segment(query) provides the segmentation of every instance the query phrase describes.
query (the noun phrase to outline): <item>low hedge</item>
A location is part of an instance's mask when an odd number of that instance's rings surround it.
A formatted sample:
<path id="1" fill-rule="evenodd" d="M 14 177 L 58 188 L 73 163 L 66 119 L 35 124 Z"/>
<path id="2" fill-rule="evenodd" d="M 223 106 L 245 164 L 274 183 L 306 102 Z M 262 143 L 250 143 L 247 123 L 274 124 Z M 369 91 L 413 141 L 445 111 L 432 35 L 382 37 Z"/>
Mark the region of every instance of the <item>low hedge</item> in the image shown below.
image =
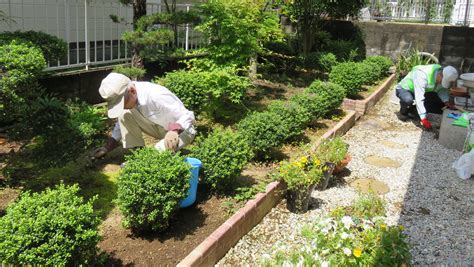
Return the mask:
<path id="1" fill-rule="evenodd" d="M 85 203 L 81 197 L 77 196 L 79 189 L 78 185 L 70 186 L 60 185 L 53 189 L 48 189 L 41 193 L 23 193 L 18 201 L 12 204 L 7 208 L 6 215 L 0 218 L 0 261 L 16 266 L 71 266 L 92 265 L 97 252 L 96 246 L 100 239 L 98 231 L 99 219 L 94 215 L 93 206 L 94 198 Z"/>
<path id="2" fill-rule="evenodd" d="M 380 67 L 381 71 L 381 75 L 384 76 L 388 74 L 390 68 L 393 64 L 392 60 L 388 57 L 382 56 L 369 56 L 362 62 L 367 63 L 373 63 Z"/>
<path id="3" fill-rule="evenodd" d="M 169 226 L 169 221 L 179 208 L 180 201 L 186 197 L 189 186 L 190 170 L 191 166 L 185 162 L 184 158 L 178 154 L 174 155 L 167 151 L 161 152 L 151 147 L 134 151 L 132 155 L 125 158 L 127 163 L 122 170 L 118 179 L 117 202 L 120 209 L 125 218 L 123 223 L 125 227 L 129 227 L 138 232 L 147 231 L 160 231 L 165 229 Z"/>
<path id="4" fill-rule="evenodd" d="M 200 159 L 202 163 L 202 173 L 204 178 L 204 182 L 210 185 L 212 189 L 223 192 L 235 185 L 234 180 L 241 172 L 245 165 L 252 159 L 253 155 L 252 148 L 245 138 L 240 133 L 232 131 L 231 129 L 216 128 L 206 137 L 198 137 L 192 149 L 191 155 L 196 158 Z"/>
<path id="5" fill-rule="evenodd" d="M 333 67 L 329 75 L 329 81 L 338 84 L 344 88 L 347 96 L 353 96 L 357 95 L 360 91 L 362 85 L 368 81 L 367 74 L 367 69 L 361 63 L 351 62 L 344 62 L 346 63 L 341 63 Z"/>
<path id="6" fill-rule="evenodd" d="M 327 118 L 327 116 L 335 110 L 339 108 L 342 103 L 345 96 L 345 91 L 343 87 L 337 84 L 329 82 L 323 82 L 319 80 L 315 80 L 305 91 L 311 93 L 315 95 L 314 104 L 313 117 L 318 118 Z"/>
<path id="7" fill-rule="evenodd" d="M 63 40 L 59 38 L 43 32 L 31 31 L 22 32 L 18 31 L 13 32 L 4 32 L 0 33 L 0 45 L 5 45 L 15 41 L 22 44 L 30 47 L 33 46 L 41 50 L 44 56 L 48 60 L 59 60 L 66 56 L 67 50 L 67 43 Z"/>
<path id="8" fill-rule="evenodd" d="M 280 100 L 276 100 L 271 103 L 268 108 L 268 111 L 272 113 L 281 117 L 281 122 L 283 126 L 286 130 L 286 135 L 285 140 L 287 140 L 300 135 L 304 132 L 303 131 L 311 120 L 312 117 L 310 111 L 304 107 L 297 104 L 293 102 L 287 102 Z"/>

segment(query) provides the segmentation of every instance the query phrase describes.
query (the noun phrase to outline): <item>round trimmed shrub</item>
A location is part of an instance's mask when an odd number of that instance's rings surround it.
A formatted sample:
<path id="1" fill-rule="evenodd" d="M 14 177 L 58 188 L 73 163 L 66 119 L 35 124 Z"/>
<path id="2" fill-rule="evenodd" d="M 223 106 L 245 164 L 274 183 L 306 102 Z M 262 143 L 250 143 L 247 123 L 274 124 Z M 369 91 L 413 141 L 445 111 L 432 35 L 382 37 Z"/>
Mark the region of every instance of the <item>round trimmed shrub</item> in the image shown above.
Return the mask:
<path id="1" fill-rule="evenodd" d="M 304 129 L 311 120 L 311 114 L 309 110 L 304 107 L 297 104 L 293 102 L 287 102 L 279 100 L 275 100 L 269 105 L 268 110 L 273 113 L 279 115 L 282 119 L 283 126 L 287 129 L 287 139 L 295 137 L 302 134 Z"/>
<path id="2" fill-rule="evenodd" d="M 313 116 L 317 118 L 326 118 L 330 113 L 339 108 L 345 96 L 345 91 L 343 87 L 337 84 L 329 82 L 323 82 L 319 80 L 315 80 L 305 91 L 311 93 L 315 95 L 315 105 L 313 113 Z"/>
<path id="3" fill-rule="evenodd" d="M 377 64 L 372 62 L 364 63 L 366 62 L 362 62 L 358 63 L 359 66 L 362 70 L 364 82 L 363 84 L 367 85 L 371 85 L 376 83 L 382 76 L 382 71 L 381 67 Z"/>
<path id="4" fill-rule="evenodd" d="M 324 53 L 320 54 L 319 61 L 319 66 L 320 70 L 326 72 L 330 72 L 333 66 L 335 66 L 338 62 L 336 56 L 332 53 L 328 52 L 330 53 Z"/>
<path id="5" fill-rule="evenodd" d="M 59 60 L 67 54 L 67 43 L 63 40 L 57 37 L 43 32 L 29 31 L 24 32 L 17 31 L 13 32 L 6 32 L 0 33 L 0 45 L 7 44 L 14 40 L 17 42 L 29 47 L 33 46 L 41 50 L 44 56 L 48 60 Z"/>
<path id="6" fill-rule="evenodd" d="M 235 132 L 230 129 L 216 128 L 205 138 L 203 137 L 197 138 L 195 146 L 192 149 L 192 156 L 199 159 L 203 163 L 202 168 L 202 172 L 205 183 L 209 184 L 212 189 L 222 192 L 230 188 L 233 184 L 234 180 L 241 172 L 244 167 L 253 157 L 253 152 L 251 147 L 247 140 L 239 133 Z"/>
<path id="7" fill-rule="evenodd" d="M 367 63 L 374 63 L 381 68 L 381 75 L 386 76 L 389 71 L 390 68 L 393 64 L 392 60 L 388 57 L 382 56 L 369 56 L 362 62 Z"/>
<path id="8" fill-rule="evenodd" d="M 264 112 L 253 112 L 238 123 L 237 128 L 240 132 L 248 141 L 257 157 L 269 158 L 269 154 L 272 150 L 281 146 L 288 137 L 288 129 L 285 125 L 281 116 L 273 112 L 266 111 Z"/>
<path id="9" fill-rule="evenodd" d="M 130 156 L 126 157 L 127 163 L 122 170 L 118 179 L 117 202 L 120 209 L 124 217 L 124 226 L 140 232 L 149 230 L 156 231 L 161 231 L 168 227 L 170 218 L 175 214 L 179 207 L 179 203 L 187 196 L 187 191 L 189 187 L 190 170 L 191 166 L 187 164 L 182 156 L 166 151 L 162 152 L 152 148 L 144 148 L 134 151 Z"/>
<path id="10" fill-rule="evenodd" d="M 78 185 L 66 186 L 62 184 L 53 189 L 49 189 L 40 193 L 23 193 L 20 199 L 7 208 L 6 215 L 0 218 L 0 260 L 15 266 L 66 266 L 92 265 L 97 252 L 96 246 L 100 239 L 97 228 L 100 220 L 94 215 L 93 208 L 94 198 L 85 203 L 81 197 L 77 196 L 79 189 Z"/>
<path id="11" fill-rule="evenodd" d="M 353 62 L 346 62 L 344 63 L 340 63 L 333 67 L 329 75 L 329 81 L 341 85 L 345 90 L 347 96 L 353 96 L 357 95 L 360 91 L 362 86 L 367 79 L 366 69 L 361 66 L 361 64 Z"/>

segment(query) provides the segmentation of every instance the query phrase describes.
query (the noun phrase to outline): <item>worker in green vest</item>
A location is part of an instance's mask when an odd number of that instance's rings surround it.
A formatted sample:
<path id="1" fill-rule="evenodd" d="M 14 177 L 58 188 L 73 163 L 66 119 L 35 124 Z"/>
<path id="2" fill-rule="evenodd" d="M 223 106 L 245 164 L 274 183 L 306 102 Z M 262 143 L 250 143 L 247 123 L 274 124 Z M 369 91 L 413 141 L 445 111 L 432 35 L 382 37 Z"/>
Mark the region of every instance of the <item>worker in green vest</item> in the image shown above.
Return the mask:
<path id="1" fill-rule="evenodd" d="M 400 81 L 396 88 L 396 94 L 400 101 L 400 108 L 399 119 L 405 121 L 410 117 L 414 117 L 418 115 L 422 126 L 426 129 L 431 129 L 431 124 L 426 116 L 427 112 L 441 114 L 442 108 L 449 105 L 449 96 L 448 91 L 454 84 L 458 77 L 458 72 L 454 67 L 450 66 L 443 67 L 437 64 L 421 65 L 416 66 L 409 72 L 407 76 Z"/>

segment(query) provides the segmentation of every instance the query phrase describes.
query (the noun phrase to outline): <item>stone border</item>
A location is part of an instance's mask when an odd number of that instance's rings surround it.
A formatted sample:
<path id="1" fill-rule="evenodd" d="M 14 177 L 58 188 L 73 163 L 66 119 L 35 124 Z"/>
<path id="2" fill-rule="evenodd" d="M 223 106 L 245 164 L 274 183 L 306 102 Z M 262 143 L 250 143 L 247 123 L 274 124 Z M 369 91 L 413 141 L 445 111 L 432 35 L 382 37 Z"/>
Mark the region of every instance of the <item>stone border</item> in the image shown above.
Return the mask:
<path id="1" fill-rule="evenodd" d="M 369 109 L 375 105 L 390 88 L 390 86 L 396 78 L 396 74 L 392 74 L 381 84 L 377 90 L 372 93 L 369 97 L 363 100 L 354 100 L 345 98 L 342 104 L 343 109 L 348 110 L 354 110 L 357 114 L 357 118 L 359 118 L 363 115 L 366 114 Z"/>
<path id="2" fill-rule="evenodd" d="M 246 234 L 263 219 L 266 214 L 270 212 L 272 208 L 276 206 L 283 198 L 285 187 L 284 183 L 276 181 L 267 185 L 265 193 L 258 193 L 255 198 L 247 202 L 245 206 L 239 210 L 225 222 L 184 258 L 177 266 L 181 267 L 190 266 L 212 266 L 217 262 Z M 355 123 L 357 115 L 355 111 L 347 111 L 347 115 L 339 122 L 322 136 L 320 140 L 326 139 L 336 135 L 340 135 L 348 131 Z M 317 147 L 318 142 L 314 147 Z"/>

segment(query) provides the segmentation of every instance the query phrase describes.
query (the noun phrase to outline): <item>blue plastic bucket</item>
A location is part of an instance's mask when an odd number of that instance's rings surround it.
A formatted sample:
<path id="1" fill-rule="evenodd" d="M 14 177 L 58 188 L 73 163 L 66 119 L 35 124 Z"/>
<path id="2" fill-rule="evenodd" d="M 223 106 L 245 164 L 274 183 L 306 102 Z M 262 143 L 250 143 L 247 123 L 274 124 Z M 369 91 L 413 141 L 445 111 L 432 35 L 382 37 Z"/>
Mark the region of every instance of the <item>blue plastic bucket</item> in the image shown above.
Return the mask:
<path id="1" fill-rule="evenodd" d="M 191 176 L 189 181 L 190 183 L 190 187 L 188 191 L 188 196 L 184 199 L 181 201 L 180 206 L 182 208 L 188 207 L 192 205 L 195 202 L 197 193 L 197 189 L 199 173 L 199 170 L 202 165 L 201 161 L 195 158 L 188 157 L 185 161 L 191 165 L 192 166 L 190 172 L 191 172 Z"/>

